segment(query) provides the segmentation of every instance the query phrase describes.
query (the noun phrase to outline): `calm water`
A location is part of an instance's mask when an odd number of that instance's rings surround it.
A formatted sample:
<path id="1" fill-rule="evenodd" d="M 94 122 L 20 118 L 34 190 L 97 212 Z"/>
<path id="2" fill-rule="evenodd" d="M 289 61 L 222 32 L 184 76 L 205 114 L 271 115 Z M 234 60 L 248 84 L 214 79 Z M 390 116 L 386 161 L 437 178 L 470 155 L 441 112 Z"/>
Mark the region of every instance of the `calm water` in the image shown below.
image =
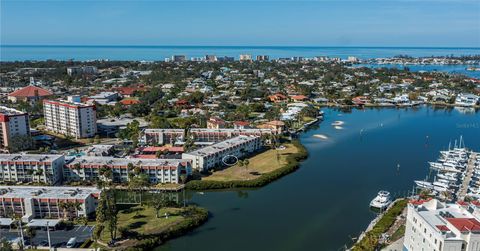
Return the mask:
<path id="1" fill-rule="evenodd" d="M 188 57 L 201 57 L 207 54 L 213 54 L 219 56 L 232 56 L 238 58 L 239 54 L 268 55 L 272 58 L 300 56 L 306 57 L 323 56 L 338 57 L 345 58 L 349 56 L 355 56 L 361 58 L 391 57 L 401 54 L 413 56 L 430 56 L 435 55 L 439 56 L 446 55 L 465 55 L 480 54 L 480 48 L 422 48 L 382 47 L 378 48 L 374 47 L 303 47 L 281 46 L 25 46 L 3 45 L 0 48 L 0 61 L 46 60 L 48 59 L 65 60 L 71 59 L 80 60 L 106 59 L 115 60 L 162 60 L 173 55 L 185 55 Z"/>
<path id="2" fill-rule="evenodd" d="M 192 201 L 210 210 L 213 216 L 206 224 L 186 236 L 171 241 L 157 250 L 183 250 L 187 251 L 208 250 L 243 250 L 337 250 L 351 241 L 349 236 L 357 236 L 368 224 L 374 216 L 367 205 L 380 189 L 385 189 L 395 194 L 403 194 L 412 189 L 413 179 L 422 179 L 428 172 L 426 161 L 437 159 L 438 151 L 448 146 L 448 142 L 463 135 L 468 147 L 480 150 L 480 111 L 465 114 L 453 109 L 444 110 L 421 107 L 416 109 L 372 109 L 343 112 L 331 109 L 325 109 L 325 120 L 318 129 L 311 130 L 301 136 L 301 140 L 311 154 L 298 171 L 260 189 L 240 192 L 232 191 L 197 193 L 192 194 Z M 330 124 L 336 120 L 345 121 L 344 130 L 336 130 Z M 326 142 L 312 136 L 319 133 L 328 135 L 330 139 Z"/>
<path id="3" fill-rule="evenodd" d="M 403 65 L 391 64 L 387 65 L 383 64 L 359 64 L 354 67 L 363 67 L 363 66 L 371 68 L 377 68 L 381 67 L 394 68 L 403 69 L 406 67 L 411 71 L 415 72 L 424 71 L 430 72 L 435 71 L 442 72 L 446 72 L 454 74 L 462 74 L 467 76 L 476 78 L 480 78 L 480 71 L 467 71 L 468 65 L 409 65 L 407 66 Z"/>

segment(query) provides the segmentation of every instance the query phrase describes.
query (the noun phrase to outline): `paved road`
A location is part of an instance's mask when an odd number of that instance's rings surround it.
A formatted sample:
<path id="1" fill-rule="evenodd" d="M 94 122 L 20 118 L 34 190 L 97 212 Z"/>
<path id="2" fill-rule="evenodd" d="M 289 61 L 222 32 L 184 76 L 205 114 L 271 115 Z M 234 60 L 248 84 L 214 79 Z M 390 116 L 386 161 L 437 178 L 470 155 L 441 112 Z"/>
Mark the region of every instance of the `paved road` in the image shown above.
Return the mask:
<path id="1" fill-rule="evenodd" d="M 52 246 L 60 247 L 61 246 L 65 246 L 69 239 L 73 237 L 77 237 L 77 243 L 82 243 L 86 240 L 91 236 L 93 230 L 93 226 L 76 226 L 70 230 L 60 230 L 50 231 L 50 235 L 52 244 Z M 19 231 L 16 230 L 0 229 L 0 236 L 5 237 L 9 240 L 11 240 L 19 237 Z M 48 241 L 47 231 L 37 229 L 36 234 L 33 240 L 33 244 L 36 245 L 43 241 Z"/>

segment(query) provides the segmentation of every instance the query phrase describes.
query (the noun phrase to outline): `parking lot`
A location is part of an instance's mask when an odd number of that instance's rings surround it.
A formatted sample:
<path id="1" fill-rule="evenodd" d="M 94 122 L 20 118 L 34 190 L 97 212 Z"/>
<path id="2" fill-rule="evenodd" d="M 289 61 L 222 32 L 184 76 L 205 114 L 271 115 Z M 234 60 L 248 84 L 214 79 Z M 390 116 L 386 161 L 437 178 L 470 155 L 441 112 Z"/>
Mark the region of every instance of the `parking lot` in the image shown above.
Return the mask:
<path id="1" fill-rule="evenodd" d="M 65 247 L 69 239 L 73 237 L 77 237 L 77 245 L 81 245 L 84 241 L 90 238 L 94 227 L 92 226 L 74 226 L 74 228 L 67 230 L 51 230 L 50 234 L 52 246 L 57 247 Z M 39 245 L 42 241 L 46 241 L 48 244 L 47 230 L 37 229 L 36 231 L 36 235 L 33 239 L 32 245 Z M 5 237 L 9 240 L 12 240 L 19 237 L 21 235 L 17 229 L 12 230 L 6 229 L 0 229 L 0 236 Z M 24 234 L 25 237 L 25 231 Z"/>

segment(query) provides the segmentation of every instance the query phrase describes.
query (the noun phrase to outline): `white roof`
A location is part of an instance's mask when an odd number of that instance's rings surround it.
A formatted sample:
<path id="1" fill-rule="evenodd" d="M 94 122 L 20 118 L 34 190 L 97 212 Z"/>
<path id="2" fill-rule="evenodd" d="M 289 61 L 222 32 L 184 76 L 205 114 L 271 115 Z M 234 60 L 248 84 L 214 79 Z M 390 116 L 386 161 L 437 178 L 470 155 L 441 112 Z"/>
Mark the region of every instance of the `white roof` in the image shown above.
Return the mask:
<path id="1" fill-rule="evenodd" d="M 62 186 L 58 187 L 40 186 L 0 186 L 0 198 L 28 198 L 61 199 L 84 199 L 88 198 L 92 194 L 100 194 L 101 190 L 94 187 L 70 187 Z"/>

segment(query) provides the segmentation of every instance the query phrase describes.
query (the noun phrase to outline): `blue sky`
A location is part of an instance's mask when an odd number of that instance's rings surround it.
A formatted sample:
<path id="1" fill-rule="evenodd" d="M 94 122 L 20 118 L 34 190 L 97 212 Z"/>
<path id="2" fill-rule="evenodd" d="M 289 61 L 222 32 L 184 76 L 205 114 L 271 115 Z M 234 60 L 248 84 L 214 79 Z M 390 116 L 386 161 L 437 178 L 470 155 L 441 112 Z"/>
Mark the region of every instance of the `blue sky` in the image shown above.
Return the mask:
<path id="1" fill-rule="evenodd" d="M 480 47 L 480 1 L 472 0 L 315 0 L 306 1 L 298 0 L 277 1 L 273 0 L 249 0 L 245 1 L 227 0 L 206 1 L 200 0 L 187 1 L 137 0 L 85 0 L 81 1 L 63 0 L 50 1 L 36 0 L 25 1 L 19 0 L 0 0 L 1 13 L 1 44 L 55 45 L 59 44 L 90 45 L 298 45 L 321 46 L 415 46 Z"/>

